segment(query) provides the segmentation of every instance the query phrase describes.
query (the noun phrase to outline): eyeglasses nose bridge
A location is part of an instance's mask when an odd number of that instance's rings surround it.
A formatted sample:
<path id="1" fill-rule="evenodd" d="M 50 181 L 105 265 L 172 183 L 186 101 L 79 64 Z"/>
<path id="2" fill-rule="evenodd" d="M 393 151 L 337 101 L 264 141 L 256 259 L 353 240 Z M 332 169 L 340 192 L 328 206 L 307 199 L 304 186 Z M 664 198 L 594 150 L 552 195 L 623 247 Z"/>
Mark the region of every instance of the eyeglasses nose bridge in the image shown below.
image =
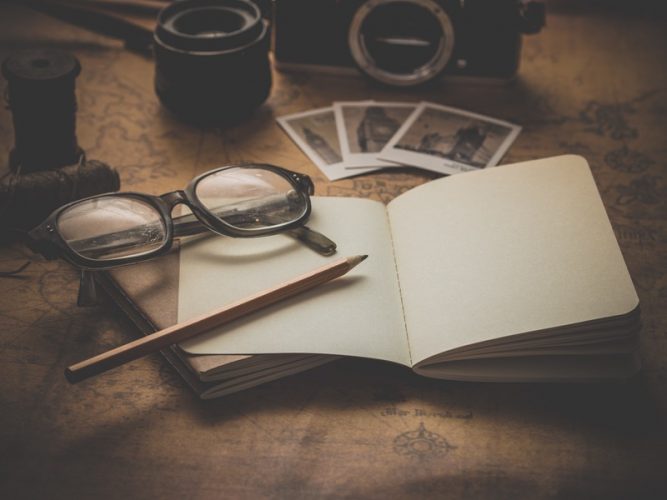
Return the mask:
<path id="1" fill-rule="evenodd" d="M 181 190 L 170 192 L 164 194 L 159 197 L 166 206 L 167 210 L 170 215 L 176 205 L 182 204 L 188 207 L 196 218 L 207 227 L 210 227 L 206 220 L 206 216 L 202 214 L 199 208 L 190 201 L 185 191 Z M 184 233 L 180 235 L 186 234 Z"/>
<path id="2" fill-rule="evenodd" d="M 184 191 L 182 190 L 179 190 L 167 193 L 160 196 L 160 197 L 167 205 L 170 212 L 177 204 L 184 204 L 190 207 L 190 203 Z"/>

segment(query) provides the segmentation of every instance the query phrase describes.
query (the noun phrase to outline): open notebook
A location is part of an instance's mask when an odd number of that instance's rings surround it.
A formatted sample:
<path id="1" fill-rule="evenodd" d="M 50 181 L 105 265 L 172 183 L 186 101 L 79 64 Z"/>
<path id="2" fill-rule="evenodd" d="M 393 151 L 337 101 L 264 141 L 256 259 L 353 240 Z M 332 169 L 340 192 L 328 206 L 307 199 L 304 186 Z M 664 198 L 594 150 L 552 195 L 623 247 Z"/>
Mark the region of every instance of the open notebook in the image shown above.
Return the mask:
<path id="1" fill-rule="evenodd" d="M 202 397 L 215 397 L 322 364 L 341 355 L 384 360 L 408 366 L 421 375 L 445 379 L 487 381 L 576 381 L 626 377 L 638 371 L 637 340 L 640 326 L 638 299 L 586 160 L 569 155 L 457 175 L 433 181 L 401 195 L 386 206 L 376 201 L 352 198 L 314 198 L 310 225 L 338 242 L 338 256 L 369 254 L 369 258 L 342 278 L 181 344 L 173 350 L 176 365 L 186 366 L 197 381 L 209 383 L 199 391 Z M 286 280 L 330 261 L 284 235 L 249 240 L 214 237 L 195 238 L 182 242 L 179 252 L 168 256 L 172 263 L 156 261 L 111 271 L 102 279 L 124 309 L 133 309 L 156 328 L 183 321 Z M 141 268 L 153 266 L 153 279 L 139 278 Z"/>

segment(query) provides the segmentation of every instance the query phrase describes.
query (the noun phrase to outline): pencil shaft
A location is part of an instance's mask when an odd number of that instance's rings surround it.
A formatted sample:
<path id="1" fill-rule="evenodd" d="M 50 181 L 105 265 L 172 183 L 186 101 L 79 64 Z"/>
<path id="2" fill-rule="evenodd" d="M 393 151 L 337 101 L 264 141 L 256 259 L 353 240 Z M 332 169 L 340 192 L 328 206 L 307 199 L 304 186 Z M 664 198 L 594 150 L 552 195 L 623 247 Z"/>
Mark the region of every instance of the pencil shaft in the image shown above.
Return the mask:
<path id="1" fill-rule="evenodd" d="M 362 255 L 339 260 L 274 287 L 223 307 L 209 314 L 180 323 L 73 365 L 65 369 L 65 375 L 70 382 L 75 383 L 176 343 L 181 342 L 211 329 L 252 313 L 277 302 L 315 287 L 345 274 L 363 259 Z"/>

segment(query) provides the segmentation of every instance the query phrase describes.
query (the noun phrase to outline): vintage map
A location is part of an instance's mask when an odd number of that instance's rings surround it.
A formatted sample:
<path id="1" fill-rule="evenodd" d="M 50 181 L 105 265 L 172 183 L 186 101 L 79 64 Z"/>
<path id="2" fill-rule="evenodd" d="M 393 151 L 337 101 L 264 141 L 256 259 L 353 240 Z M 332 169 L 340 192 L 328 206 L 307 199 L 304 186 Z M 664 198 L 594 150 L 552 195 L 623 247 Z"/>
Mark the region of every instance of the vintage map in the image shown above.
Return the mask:
<path id="1" fill-rule="evenodd" d="M 199 402 L 157 354 L 72 387 L 62 373 L 65 366 L 133 339 L 137 331 L 109 304 L 94 308 L 76 307 L 77 273 L 63 262 L 40 260 L 19 244 L 0 247 L 0 268 L 13 269 L 28 259 L 34 262 L 20 277 L 0 279 L 0 497 L 76 497 L 182 498 L 186 497 L 385 498 L 461 497 L 486 498 L 601 496 L 654 498 L 666 494 L 667 322 L 667 17 L 634 11 L 629 4 L 617 2 L 608 11 L 569 3 L 551 11 L 543 33 L 525 38 L 520 76 L 510 85 L 441 85 L 418 94 L 378 87 L 363 79 L 276 72 L 270 99 L 245 122 L 228 129 L 199 128 L 179 122 L 162 108 L 153 91 L 153 59 L 124 49 L 122 44 L 11 4 L 0 7 L 0 58 L 22 48 L 53 46 L 73 52 L 84 68 L 77 80 L 77 138 L 89 158 L 102 160 L 119 170 L 123 189 L 156 194 L 182 188 L 196 174 L 220 165 L 242 161 L 270 162 L 312 175 L 319 195 L 366 197 L 386 201 L 436 175 L 412 169 L 376 173 L 330 183 L 274 122 L 277 116 L 322 107 L 338 100 L 429 100 L 521 124 L 523 131 L 500 164 L 572 152 L 588 158 L 640 298 L 644 325 L 641 335 L 642 374 L 627 383 L 595 385 L 464 384 L 424 379 L 393 365 L 348 359 L 212 402 Z M 0 168 L 13 144 L 11 113 L 0 108 Z"/>

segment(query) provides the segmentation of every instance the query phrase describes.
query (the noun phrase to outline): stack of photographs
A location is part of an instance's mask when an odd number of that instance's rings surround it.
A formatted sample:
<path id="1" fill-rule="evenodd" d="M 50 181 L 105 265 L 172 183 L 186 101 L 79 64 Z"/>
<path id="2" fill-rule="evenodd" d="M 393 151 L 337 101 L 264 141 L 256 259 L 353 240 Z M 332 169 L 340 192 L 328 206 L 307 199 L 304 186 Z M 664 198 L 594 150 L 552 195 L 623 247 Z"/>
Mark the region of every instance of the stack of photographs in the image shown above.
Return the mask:
<path id="1" fill-rule="evenodd" d="M 332 106 L 284 116 L 276 120 L 290 137 L 331 181 L 382 169 L 409 166 L 422 168 L 444 174 L 452 174 L 496 166 L 522 128 L 505 121 L 451 107 L 427 102 L 415 103 L 367 101 L 336 102 Z"/>

